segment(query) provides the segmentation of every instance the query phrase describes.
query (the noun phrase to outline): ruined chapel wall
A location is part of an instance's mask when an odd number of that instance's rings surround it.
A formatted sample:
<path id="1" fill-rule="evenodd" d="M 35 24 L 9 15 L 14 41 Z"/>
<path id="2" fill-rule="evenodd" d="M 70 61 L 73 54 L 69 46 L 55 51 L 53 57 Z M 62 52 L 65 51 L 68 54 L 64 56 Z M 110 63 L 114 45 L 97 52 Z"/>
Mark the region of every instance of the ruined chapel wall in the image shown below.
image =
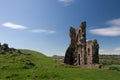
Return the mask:
<path id="1" fill-rule="evenodd" d="M 99 46 L 97 42 L 97 40 L 91 40 L 87 42 L 86 50 L 87 52 L 87 64 L 95 64 L 99 63 Z"/>
<path id="2" fill-rule="evenodd" d="M 91 40 L 87 42 L 86 41 L 86 22 L 82 22 L 78 29 L 75 29 L 71 27 L 70 29 L 70 33 L 69 33 L 71 41 L 69 46 L 67 50 L 66 51 L 65 56 L 64 63 L 71 65 L 82 65 L 91 64 L 95 64 L 99 62 L 99 46 L 97 42 L 97 40 Z"/>

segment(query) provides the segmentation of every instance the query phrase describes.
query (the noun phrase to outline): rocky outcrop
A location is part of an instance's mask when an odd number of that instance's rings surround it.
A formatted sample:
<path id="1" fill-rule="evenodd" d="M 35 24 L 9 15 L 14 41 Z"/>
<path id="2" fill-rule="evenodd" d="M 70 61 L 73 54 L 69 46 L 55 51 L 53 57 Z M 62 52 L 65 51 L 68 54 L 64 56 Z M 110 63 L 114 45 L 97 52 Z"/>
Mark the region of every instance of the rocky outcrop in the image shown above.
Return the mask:
<path id="1" fill-rule="evenodd" d="M 0 43 L 0 54 L 12 53 L 21 54 L 21 51 L 13 48 L 9 48 L 8 44 L 4 43 L 2 46 Z"/>
<path id="2" fill-rule="evenodd" d="M 98 45 L 97 40 L 91 40 L 87 42 L 86 41 L 86 22 L 82 22 L 78 29 L 75 29 L 71 27 L 70 30 L 70 34 L 69 32 L 70 40 L 71 38 L 70 44 L 67 50 L 66 51 L 64 61 L 64 63 L 71 65 L 82 65 L 91 64 L 95 64 L 99 63 L 99 53 L 98 55 L 99 51 L 99 43 Z"/>

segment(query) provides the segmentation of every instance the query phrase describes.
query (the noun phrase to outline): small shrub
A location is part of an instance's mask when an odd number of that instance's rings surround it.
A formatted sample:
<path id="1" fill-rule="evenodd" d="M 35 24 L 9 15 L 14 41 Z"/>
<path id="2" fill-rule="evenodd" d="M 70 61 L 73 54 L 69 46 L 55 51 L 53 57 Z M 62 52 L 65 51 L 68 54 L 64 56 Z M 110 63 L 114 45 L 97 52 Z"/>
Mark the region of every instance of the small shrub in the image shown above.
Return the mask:
<path id="1" fill-rule="evenodd" d="M 113 65 L 109 67 L 109 71 L 110 70 L 120 71 L 120 66 L 118 65 L 119 66 L 115 65 Z"/>
<path id="2" fill-rule="evenodd" d="M 30 75 L 27 75 L 27 77 L 30 77 Z"/>
<path id="3" fill-rule="evenodd" d="M 0 69 L 7 69 L 8 66 L 4 66 L 4 65 L 0 67 Z"/>
<path id="4" fill-rule="evenodd" d="M 6 79 L 17 77 L 20 75 L 17 74 L 13 74 L 5 76 Z"/>
<path id="5" fill-rule="evenodd" d="M 26 64 L 31 66 L 35 66 L 35 64 L 31 62 L 27 63 Z"/>
<path id="6" fill-rule="evenodd" d="M 29 69 L 35 66 L 35 64 L 31 62 L 26 63 L 23 67 L 23 69 Z"/>
<path id="7" fill-rule="evenodd" d="M 11 77 L 9 76 L 5 76 L 6 79 L 9 79 Z"/>

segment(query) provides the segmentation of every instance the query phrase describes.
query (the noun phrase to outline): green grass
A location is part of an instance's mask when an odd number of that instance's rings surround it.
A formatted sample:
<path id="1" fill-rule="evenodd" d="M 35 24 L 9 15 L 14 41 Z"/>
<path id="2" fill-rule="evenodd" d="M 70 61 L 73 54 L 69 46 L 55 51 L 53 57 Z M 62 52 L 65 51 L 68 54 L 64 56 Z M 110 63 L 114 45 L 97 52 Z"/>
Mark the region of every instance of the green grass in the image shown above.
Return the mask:
<path id="1" fill-rule="evenodd" d="M 77 67 L 73 66 L 65 65 L 60 61 L 54 60 L 40 53 L 34 51 L 26 50 L 21 50 L 23 54 L 19 55 L 6 53 L 7 54 L 0 54 L 0 80 L 120 80 L 120 72 L 115 70 L 111 70 L 93 69 L 89 69 Z"/>

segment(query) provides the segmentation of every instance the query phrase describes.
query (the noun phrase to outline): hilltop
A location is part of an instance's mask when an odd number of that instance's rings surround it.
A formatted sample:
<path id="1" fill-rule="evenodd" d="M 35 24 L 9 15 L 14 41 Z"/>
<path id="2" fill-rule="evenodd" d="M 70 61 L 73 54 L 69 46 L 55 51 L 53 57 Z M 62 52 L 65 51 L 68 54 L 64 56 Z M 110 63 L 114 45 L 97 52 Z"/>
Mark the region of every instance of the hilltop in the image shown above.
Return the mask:
<path id="1" fill-rule="evenodd" d="M 35 51 L 29 50 L 20 50 L 21 54 L 19 55 L 18 55 L 15 53 L 7 53 L 6 51 L 6 54 L 0 54 L 0 80 L 119 80 L 120 78 L 120 72 L 118 71 L 109 70 L 95 69 L 91 69 L 81 68 L 78 66 L 71 66 L 63 64 L 63 62 L 61 61 L 55 60 L 49 57 L 48 57 L 41 53 Z"/>

